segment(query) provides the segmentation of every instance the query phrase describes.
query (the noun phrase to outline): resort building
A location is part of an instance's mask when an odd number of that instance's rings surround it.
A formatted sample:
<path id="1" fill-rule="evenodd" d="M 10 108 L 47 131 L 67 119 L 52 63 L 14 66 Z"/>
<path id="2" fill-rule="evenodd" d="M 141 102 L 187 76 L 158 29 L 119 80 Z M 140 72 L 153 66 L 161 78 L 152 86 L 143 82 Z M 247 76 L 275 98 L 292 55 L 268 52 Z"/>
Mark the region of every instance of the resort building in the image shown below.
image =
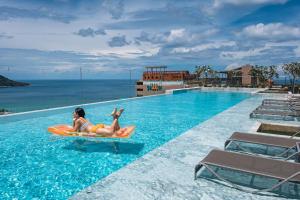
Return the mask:
<path id="1" fill-rule="evenodd" d="M 255 82 L 255 78 L 252 77 L 250 73 L 252 68 L 252 65 L 247 64 L 247 65 L 242 66 L 238 68 L 228 71 L 227 72 L 228 77 L 227 75 L 228 80 L 233 80 L 238 85 L 246 87 L 252 86 Z"/>
<path id="2" fill-rule="evenodd" d="M 166 66 L 153 66 L 145 67 L 145 72 L 143 72 L 142 79 L 136 82 L 136 96 L 145 96 L 165 93 L 166 90 L 184 88 L 188 87 L 203 86 L 208 87 L 212 86 L 227 87 L 256 87 L 260 84 L 258 78 L 259 77 L 251 76 L 251 70 L 253 66 L 249 64 L 237 68 L 229 70 L 223 71 L 218 71 L 212 70 L 206 71 L 200 75 L 195 74 L 190 72 L 186 70 L 176 71 L 168 71 Z"/>
<path id="3" fill-rule="evenodd" d="M 149 67 L 145 67 L 147 71 L 143 72 L 142 80 L 137 81 L 136 86 L 136 92 L 137 96 L 146 96 L 156 94 L 161 94 L 170 89 L 175 89 L 187 87 L 185 85 L 185 81 L 195 79 L 195 74 L 190 74 L 188 70 L 182 71 L 168 71 L 166 66 L 147 66 Z"/>
<path id="4" fill-rule="evenodd" d="M 215 70 L 213 74 L 206 75 L 205 77 L 202 77 L 198 80 L 203 80 L 201 82 L 205 82 L 204 86 L 214 85 L 221 86 L 231 86 L 246 87 L 250 87 L 255 86 L 259 83 L 256 77 L 251 76 L 251 70 L 253 66 L 248 64 L 237 68 L 229 70 L 223 71 L 216 71 Z"/>

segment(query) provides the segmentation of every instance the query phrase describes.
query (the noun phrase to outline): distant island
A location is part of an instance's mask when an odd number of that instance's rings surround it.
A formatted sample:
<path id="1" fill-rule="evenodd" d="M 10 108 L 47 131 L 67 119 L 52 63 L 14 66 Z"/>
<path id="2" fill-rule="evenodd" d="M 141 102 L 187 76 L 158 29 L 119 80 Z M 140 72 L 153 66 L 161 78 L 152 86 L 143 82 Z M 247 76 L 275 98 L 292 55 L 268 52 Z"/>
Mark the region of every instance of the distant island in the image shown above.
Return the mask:
<path id="1" fill-rule="evenodd" d="M 1 75 L 0 76 L 0 87 L 13 87 L 22 86 L 26 86 L 30 85 L 29 83 L 21 82 L 14 81 L 7 78 Z"/>
<path id="2" fill-rule="evenodd" d="M 26 86 L 30 85 L 29 83 L 19 82 L 11 80 L 1 75 L 0 76 L 0 88 L 3 87 L 13 87 L 22 86 Z M 4 108 L 0 108 L 0 115 L 10 114 L 11 112 L 8 110 Z"/>

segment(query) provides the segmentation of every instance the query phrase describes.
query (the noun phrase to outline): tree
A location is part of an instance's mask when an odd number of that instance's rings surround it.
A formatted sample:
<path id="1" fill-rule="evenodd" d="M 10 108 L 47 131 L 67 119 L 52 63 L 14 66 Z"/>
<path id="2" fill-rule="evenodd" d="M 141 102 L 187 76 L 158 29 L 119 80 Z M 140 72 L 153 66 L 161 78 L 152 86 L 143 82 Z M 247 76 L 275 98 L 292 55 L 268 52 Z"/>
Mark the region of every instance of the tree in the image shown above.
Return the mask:
<path id="1" fill-rule="evenodd" d="M 211 74 L 213 70 L 211 68 L 209 65 L 205 65 L 201 66 L 197 66 L 195 67 L 195 71 L 197 75 L 198 81 L 202 76 L 203 78 L 203 74 L 205 76 L 205 80 L 204 84 L 206 84 L 206 79 L 207 81 L 208 74 Z"/>
<path id="2" fill-rule="evenodd" d="M 6 109 L 2 108 L 0 108 L 0 115 L 4 114 L 8 112 L 10 112 Z"/>
<path id="3" fill-rule="evenodd" d="M 255 79 L 255 85 L 266 86 L 264 85 L 268 82 L 270 87 L 271 80 L 275 77 L 279 78 L 278 77 L 278 74 L 276 70 L 276 66 L 273 65 L 269 66 L 260 66 L 256 65 L 255 67 L 254 65 L 250 71 L 250 75 Z"/>
<path id="4" fill-rule="evenodd" d="M 295 82 L 300 76 L 300 63 L 298 62 L 291 62 L 293 63 L 284 64 L 282 68 L 284 72 L 284 73 L 289 75 L 292 87 L 292 93 L 294 93 L 295 83 Z"/>
<path id="5" fill-rule="evenodd" d="M 252 66 L 251 70 L 250 70 L 249 74 L 252 78 L 253 81 L 251 81 L 255 84 L 252 86 L 257 86 L 258 84 L 258 78 L 261 73 L 261 71 L 259 67 L 257 66 Z"/>
<path id="6" fill-rule="evenodd" d="M 228 77 L 230 78 L 230 82 L 229 85 L 232 86 L 240 86 L 242 81 L 242 72 L 239 70 L 233 70 L 235 69 L 228 71 Z"/>
<path id="7" fill-rule="evenodd" d="M 264 67 L 263 72 L 264 77 L 266 78 L 268 82 L 268 86 L 271 87 L 272 85 L 272 80 L 274 77 L 278 78 L 279 76 L 279 74 L 277 72 L 277 66 L 273 65 L 269 66 Z"/>

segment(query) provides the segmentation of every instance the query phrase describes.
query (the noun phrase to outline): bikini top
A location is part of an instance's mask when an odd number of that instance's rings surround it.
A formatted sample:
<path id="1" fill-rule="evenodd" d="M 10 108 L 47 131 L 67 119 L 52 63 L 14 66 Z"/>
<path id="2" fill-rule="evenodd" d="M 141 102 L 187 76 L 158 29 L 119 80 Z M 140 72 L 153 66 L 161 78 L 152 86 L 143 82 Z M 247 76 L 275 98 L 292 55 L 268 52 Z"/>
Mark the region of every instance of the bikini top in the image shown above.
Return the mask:
<path id="1" fill-rule="evenodd" d="M 82 117 L 79 118 L 85 122 L 81 125 L 79 130 L 81 131 L 79 132 L 83 132 L 90 124 L 87 120 Z"/>

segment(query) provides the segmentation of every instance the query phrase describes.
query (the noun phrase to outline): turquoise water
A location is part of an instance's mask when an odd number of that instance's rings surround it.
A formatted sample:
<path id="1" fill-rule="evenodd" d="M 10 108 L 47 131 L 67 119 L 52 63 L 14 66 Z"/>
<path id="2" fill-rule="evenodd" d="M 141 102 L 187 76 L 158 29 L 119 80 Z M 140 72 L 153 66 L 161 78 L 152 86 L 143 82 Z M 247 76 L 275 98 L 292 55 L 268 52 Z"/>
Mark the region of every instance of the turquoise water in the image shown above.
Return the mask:
<path id="1" fill-rule="evenodd" d="M 48 126 L 63 123 L 71 123 L 73 108 L 69 108 L 23 115 L 0 118 L 0 199 L 30 199 L 34 198 L 43 199 L 65 199 L 113 172 L 179 135 L 185 131 L 249 97 L 247 93 L 207 92 L 194 91 L 185 93 L 111 102 L 94 105 L 84 106 L 89 120 L 95 123 L 103 122 L 108 124 L 112 121 L 108 115 L 115 106 L 126 108 L 120 120 L 122 126 L 136 124 L 136 132 L 131 139 L 117 141 L 119 151 L 115 152 L 111 140 L 88 140 L 76 138 L 63 138 L 50 135 L 46 130 Z"/>

